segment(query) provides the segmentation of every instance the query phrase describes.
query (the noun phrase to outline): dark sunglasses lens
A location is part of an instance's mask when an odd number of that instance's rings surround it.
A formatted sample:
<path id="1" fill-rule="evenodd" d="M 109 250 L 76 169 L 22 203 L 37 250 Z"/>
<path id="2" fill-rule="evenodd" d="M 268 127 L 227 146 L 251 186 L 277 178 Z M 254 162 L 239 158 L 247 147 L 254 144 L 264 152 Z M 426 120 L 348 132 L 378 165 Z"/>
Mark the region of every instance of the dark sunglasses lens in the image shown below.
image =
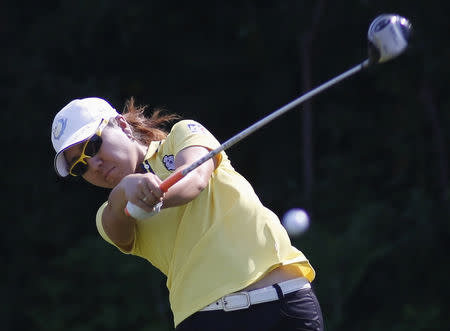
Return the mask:
<path id="1" fill-rule="evenodd" d="M 102 139 L 100 136 L 96 135 L 94 135 L 88 142 L 85 149 L 85 154 L 92 157 L 96 155 L 99 150 L 102 144 Z"/>
<path id="2" fill-rule="evenodd" d="M 78 162 L 72 169 L 72 174 L 76 176 L 80 176 L 84 174 L 87 171 L 88 165 L 82 162 Z"/>

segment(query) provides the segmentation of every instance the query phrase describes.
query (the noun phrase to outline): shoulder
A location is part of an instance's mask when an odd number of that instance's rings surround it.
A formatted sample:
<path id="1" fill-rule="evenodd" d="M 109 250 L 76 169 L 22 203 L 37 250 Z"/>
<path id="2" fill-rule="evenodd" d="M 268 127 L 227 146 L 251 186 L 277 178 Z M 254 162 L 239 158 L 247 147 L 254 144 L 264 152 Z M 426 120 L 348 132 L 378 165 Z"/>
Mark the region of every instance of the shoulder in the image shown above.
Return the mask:
<path id="1" fill-rule="evenodd" d="M 194 120 L 186 119 L 187 120 L 182 120 L 176 123 L 171 129 L 167 137 L 167 140 L 180 141 L 178 140 L 202 139 L 206 137 L 212 138 L 213 136 L 202 124 Z"/>
<path id="2" fill-rule="evenodd" d="M 174 124 L 167 137 L 164 144 L 166 148 L 170 148 L 172 154 L 177 154 L 181 150 L 187 147 L 196 145 L 197 146 L 202 146 L 211 149 L 217 148 L 220 144 L 214 136 L 200 123 L 194 120 L 186 119 L 187 120 L 182 120 Z"/>
<path id="3" fill-rule="evenodd" d="M 189 134 L 202 133 L 206 133 L 207 131 L 205 127 L 203 125 L 196 121 L 188 119 L 186 119 L 178 122 L 174 124 L 170 132 L 170 133 L 185 132 Z"/>

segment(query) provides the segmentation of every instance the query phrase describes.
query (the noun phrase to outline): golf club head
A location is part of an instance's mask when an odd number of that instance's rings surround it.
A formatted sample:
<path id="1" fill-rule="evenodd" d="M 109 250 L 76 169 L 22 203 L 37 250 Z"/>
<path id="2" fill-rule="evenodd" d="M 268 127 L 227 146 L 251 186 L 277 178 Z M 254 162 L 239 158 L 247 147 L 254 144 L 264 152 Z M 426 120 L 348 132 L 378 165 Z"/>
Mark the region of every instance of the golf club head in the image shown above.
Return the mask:
<path id="1" fill-rule="evenodd" d="M 412 30 L 412 24 L 405 18 L 395 14 L 384 14 L 377 17 L 371 24 L 368 30 L 368 47 L 370 64 L 382 63 L 390 60 L 400 55 L 407 48 Z"/>

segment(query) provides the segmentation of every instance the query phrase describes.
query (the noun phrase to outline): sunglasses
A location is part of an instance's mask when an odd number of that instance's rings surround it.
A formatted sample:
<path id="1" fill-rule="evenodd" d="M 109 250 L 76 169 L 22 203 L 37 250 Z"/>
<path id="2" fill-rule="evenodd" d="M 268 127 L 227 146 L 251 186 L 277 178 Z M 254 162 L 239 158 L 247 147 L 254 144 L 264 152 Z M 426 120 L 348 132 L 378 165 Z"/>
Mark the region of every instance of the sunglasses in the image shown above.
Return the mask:
<path id="1" fill-rule="evenodd" d="M 104 120 L 103 119 L 100 125 L 95 134 L 86 140 L 83 146 L 82 151 L 80 157 L 70 166 L 69 174 L 73 176 L 80 176 L 84 174 L 88 169 L 88 165 L 86 160 L 95 156 L 101 148 L 102 142 L 101 134 L 108 121 Z"/>

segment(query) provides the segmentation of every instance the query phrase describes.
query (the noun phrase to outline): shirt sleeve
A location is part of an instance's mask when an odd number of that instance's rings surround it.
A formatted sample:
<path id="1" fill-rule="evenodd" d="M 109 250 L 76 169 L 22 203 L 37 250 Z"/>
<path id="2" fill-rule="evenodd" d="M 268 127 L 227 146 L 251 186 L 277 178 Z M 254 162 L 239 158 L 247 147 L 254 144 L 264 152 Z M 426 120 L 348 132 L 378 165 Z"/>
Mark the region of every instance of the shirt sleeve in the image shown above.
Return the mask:
<path id="1" fill-rule="evenodd" d="M 103 203 L 98 210 L 96 216 L 96 223 L 97 229 L 102 238 L 109 243 L 113 245 L 115 245 L 114 244 L 110 238 L 107 235 L 103 228 L 102 219 L 102 215 L 103 211 L 106 207 L 108 203 L 107 201 Z"/>
<path id="2" fill-rule="evenodd" d="M 169 138 L 175 153 L 176 154 L 182 150 L 187 147 L 194 146 L 201 146 L 211 150 L 218 148 L 220 145 L 219 141 L 207 130 L 204 126 L 197 122 L 192 120 L 182 120 L 174 125 L 168 138 Z M 222 157 L 220 152 L 217 157 L 218 164 Z"/>
<path id="3" fill-rule="evenodd" d="M 108 236 L 104 230 L 102 222 L 102 214 L 108 203 L 106 200 L 99 208 L 96 215 L 96 224 L 98 232 L 105 241 L 119 249 L 122 253 L 126 254 L 130 254 L 133 252 L 134 248 L 130 251 L 126 251 L 117 246 Z"/>

